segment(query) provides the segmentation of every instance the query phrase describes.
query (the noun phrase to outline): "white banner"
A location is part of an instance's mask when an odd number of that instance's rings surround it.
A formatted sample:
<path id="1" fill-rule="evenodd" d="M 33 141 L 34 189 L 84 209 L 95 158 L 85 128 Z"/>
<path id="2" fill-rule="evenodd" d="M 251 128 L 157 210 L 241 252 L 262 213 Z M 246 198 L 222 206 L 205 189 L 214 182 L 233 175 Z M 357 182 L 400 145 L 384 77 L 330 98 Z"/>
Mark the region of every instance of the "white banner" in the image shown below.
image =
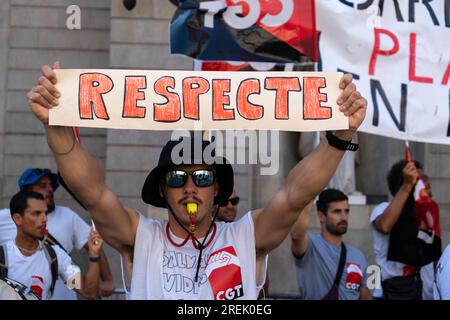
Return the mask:
<path id="1" fill-rule="evenodd" d="M 450 0 L 422 1 L 404 1 L 392 0 L 388 1 L 368 0 L 316 0 L 317 27 L 320 32 L 319 48 L 321 60 L 318 66 L 325 71 L 342 71 L 354 74 L 355 83 L 368 102 L 368 112 L 360 131 L 394 138 L 433 143 L 450 144 Z"/>

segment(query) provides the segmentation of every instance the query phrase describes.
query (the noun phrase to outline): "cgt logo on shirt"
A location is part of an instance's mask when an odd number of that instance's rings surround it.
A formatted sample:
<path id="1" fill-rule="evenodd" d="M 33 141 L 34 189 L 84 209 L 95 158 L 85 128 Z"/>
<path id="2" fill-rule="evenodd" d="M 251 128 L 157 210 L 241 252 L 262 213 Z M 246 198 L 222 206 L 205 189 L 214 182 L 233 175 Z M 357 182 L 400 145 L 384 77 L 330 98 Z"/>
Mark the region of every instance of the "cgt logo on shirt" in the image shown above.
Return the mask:
<path id="1" fill-rule="evenodd" d="M 207 274 L 214 296 L 214 300 L 234 300 L 244 295 L 241 272 L 240 263 L 239 259 L 233 247 L 229 246 L 214 252 L 209 256 L 205 272 Z"/>
<path id="2" fill-rule="evenodd" d="M 345 284 L 345 288 L 356 291 L 359 291 L 363 278 L 363 273 L 360 265 L 351 262 L 347 262 L 346 264 L 347 278 Z"/>

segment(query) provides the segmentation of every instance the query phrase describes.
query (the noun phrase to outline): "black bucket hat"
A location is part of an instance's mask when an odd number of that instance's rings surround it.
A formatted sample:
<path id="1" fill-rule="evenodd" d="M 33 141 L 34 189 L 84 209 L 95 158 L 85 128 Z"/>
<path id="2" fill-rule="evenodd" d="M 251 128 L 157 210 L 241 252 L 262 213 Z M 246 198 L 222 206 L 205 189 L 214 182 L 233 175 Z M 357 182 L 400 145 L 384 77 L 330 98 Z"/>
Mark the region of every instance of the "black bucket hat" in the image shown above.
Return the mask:
<path id="1" fill-rule="evenodd" d="M 210 164 L 215 168 L 219 189 L 218 194 L 214 199 L 214 204 L 221 206 L 226 204 L 234 189 L 234 174 L 232 166 L 222 157 L 215 157 L 214 148 L 209 153 L 212 157 L 213 162 L 203 159 L 203 152 L 207 147 L 212 148 L 209 141 L 202 140 L 189 137 L 182 137 L 178 140 L 171 140 L 166 143 L 161 152 L 159 159 L 158 164 L 148 175 L 143 186 L 141 194 L 142 199 L 145 203 L 162 208 L 167 208 L 166 200 L 160 195 L 160 183 L 163 175 L 169 167 L 184 164 Z M 179 164 L 175 164 L 172 159 L 172 151 L 179 143 L 183 143 L 183 146 L 190 145 L 191 149 L 189 161 Z M 195 146 L 201 144 L 202 148 L 202 155 L 195 154 Z M 181 150 L 179 156 L 183 159 L 183 149 L 181 145 Z"/>

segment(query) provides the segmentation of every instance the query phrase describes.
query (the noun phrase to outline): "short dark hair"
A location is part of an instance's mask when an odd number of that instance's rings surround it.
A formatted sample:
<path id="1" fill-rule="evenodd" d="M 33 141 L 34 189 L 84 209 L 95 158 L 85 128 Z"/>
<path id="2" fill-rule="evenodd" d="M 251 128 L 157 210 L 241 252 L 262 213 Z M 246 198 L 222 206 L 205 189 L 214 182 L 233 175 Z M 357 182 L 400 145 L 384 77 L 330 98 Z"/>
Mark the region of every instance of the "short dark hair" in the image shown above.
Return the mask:
<path id="1" fill-rule="evenodd" d="M 387 181 L 390 192 L 392 196 L 396 196 L 395 195 L 398 191 L 403 183 L 403 169 L 407 163 L 405 160 L 401 160 L 397 162 L 396 162 L 391 168 L 387 176 Z M 423 168 L 422 164 L 418 161 L 414 161 L 414 163 L 417 169 L 423 169 Z"/>
<path id="2" fill-rule="evenodd" d="M 20 213 L 18 214 L 23 215 L 28 206 L 28 199 L 32 198 L 33 199 L 44 200 L 45 202 L 45 199 L 43 195 L 34 191 L 21 190 L 12 197 L 10 201 L 10 212 L 11 216 L 15 213 Z"/>
<path id="3" fill-rule="evenodd" d="M 332 202 L 342 201 L 347 200 L 348 202 L 348 197 L 342 192 L 341 191 L 336 189 L 331 188 L 325 190 L 320 193 L 318 199 L 316 203 L 317 210 L 325 214 L 326 215 L 329 205 Z"/>

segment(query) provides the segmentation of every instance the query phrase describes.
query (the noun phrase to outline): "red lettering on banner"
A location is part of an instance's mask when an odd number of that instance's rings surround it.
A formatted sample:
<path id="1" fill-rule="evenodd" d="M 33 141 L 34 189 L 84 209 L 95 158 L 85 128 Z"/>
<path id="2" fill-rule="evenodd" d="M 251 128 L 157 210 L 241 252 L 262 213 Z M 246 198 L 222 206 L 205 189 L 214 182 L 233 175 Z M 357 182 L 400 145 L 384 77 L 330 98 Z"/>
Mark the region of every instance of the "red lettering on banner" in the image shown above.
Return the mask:
<path id="1" fill-rule="evenodd" d="M 378 55 L 389 56 L 394 54 L 398 52 L 399 48 L 399 42 L 397 37 L 393 33 L 386 29 L 374 28 L 375 34 L 375 41 L 373 50 L 371 56 L 369 66 L 369 75 L 374 75 L 375 71 L 375 67 Z M 393 43 L 393 48 L 389 50 L 381 50 L 380 47 L 380 38 L 381 34 L 382 34 L 386 35 L 392 39 Z"/>
<path id="2" fill-rule="evenodd" d="M 167 99 L 167 103 L 160 104 L 154 103 L 154 120 L 161 122 L 174 122 L 178 121 L 181 117 L 181 106 L 180 99 L 177 93 L 175 93 L 168 91 L 168 88 L 175 89 L 175 79 L 172 77 L 166 76 L 160 78 L 155 82 L 154 87 L 155 92 L 159 95 L 163 96 Z"/>
<path id="3" fill-rule="evenodd" d="M 213 120 L 233 120 L 235 117 L 233 108 L 230 110 L 224 109 L 224 105 L 230 105 L 230 100 L 229 95 L 224 94 L 230 92 L 230 87 L 231 79 L 212 79 L 213 93 Z"/>
<path id="4" fill-rule="evenodd" d="M 450 75 L 450 61 L 449 63 L 446 70 L 441 83 L 443 85 L 447 85 L 449 81 Z"/>
<path id="5" fill-rule="evenodd" d="M 316 119 L 327 119 L 331 118 L 331 107 L 322 107 L 321 102 L 327 102 L 327 95 L 319 92 L 321 88 L 326 88 L 325 78 L 321 77 L 305 77 L 303 80 L 304 95 L 303 100 L 304 106 L 303 115 L 303 119 L 311 120 Z"/>
<path id="6" fill-rule="evenodd" d="M 248 120 L 256 120 L 262 118 L 264 114 L 263 106 L 254 104 L 252 104 L 249 100 L 250 95 L 257 93 L 258 95 L 260 92 L 260 83 L 258 79 L 246 79 L 240 83 L 237 94 L 237 109 L 240 115 L 244 118 Z"/>
<path id="7" fill-rule="evenodd" d="M 93 119 L 92 109 L 94 112 L 96 117 L 105 120 L 109 120 L 109 116 L 106 110 L 102 95 L 111 91 L 114 85 L 112 79 L 106 75 L 99 73 L 86 73 L 79 76 L 79 109 L 80 119 Z"/>
<path id="8" fill-rule="evenodd" d="M 124 104 L 122 116 L 126 118 L 145 118 L 146 111 L 146 107 L 137 106 L 137 100 L 145 100 L 145 93 L 140 90 L 147 88 L 145 76 L 125 76 Z"/>
<path id="9" fill-rule="evenodd" d="M 410 42 L 409 63 L 409 79 L 410 81 L 414 81 L 422 83 L 433 83 L 433 79 L 429 77 L 416 76 L 416 34 L 411 32 L 410 37 Z"/>
<path id="10" fill-rule="evenodd" d="M 297 77 L 293 77 L 289 78 L 266 78 L 265 83 L 265 89 L 270 90 L 276 90 L 275 109 L 275 118 L 280 120 L 285 119 L 289 119 L 289 108 L 288 110 L 289 102 L 289 91 L 301 91 L 299 80 Z"/>
<path id="11" fill-rule="evenodd" d="M 184 116 L 190 119 L 199 120 L 199 96 L 207 92 L 210 88 L 209 83 L 206 79 L 199 77 L 190 77 L 183 79 L 183 94 Z"/>

